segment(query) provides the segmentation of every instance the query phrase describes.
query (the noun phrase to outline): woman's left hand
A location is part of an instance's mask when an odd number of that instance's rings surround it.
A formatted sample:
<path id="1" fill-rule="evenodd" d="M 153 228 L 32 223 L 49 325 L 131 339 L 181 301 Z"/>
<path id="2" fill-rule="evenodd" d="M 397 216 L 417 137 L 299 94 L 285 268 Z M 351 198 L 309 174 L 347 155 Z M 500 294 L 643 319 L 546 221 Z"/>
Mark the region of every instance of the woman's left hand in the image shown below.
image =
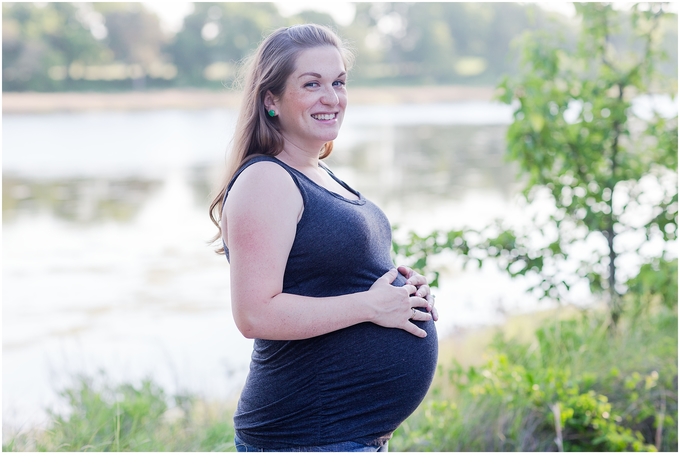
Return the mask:
<path id="1" fill-rule="evenodd" d="M 417 273 L 407 266 L 399 266 L 398 271 L 407 279 L 406 284 L 415 286 L 418 289 L 414 295 L 425 299 L 428 303 L 427 311 L 431 313 L 433 320 L 438 321 L 438 313 L 434 305 L 435 296 L 431 294 L 429 285 L 425 276 Z"/>

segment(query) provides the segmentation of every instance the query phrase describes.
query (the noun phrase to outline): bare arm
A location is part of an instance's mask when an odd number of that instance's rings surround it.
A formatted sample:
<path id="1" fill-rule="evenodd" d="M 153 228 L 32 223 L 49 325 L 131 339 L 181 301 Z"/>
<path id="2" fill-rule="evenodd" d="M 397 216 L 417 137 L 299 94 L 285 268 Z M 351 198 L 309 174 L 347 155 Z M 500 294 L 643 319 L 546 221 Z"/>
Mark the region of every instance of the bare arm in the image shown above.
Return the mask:
<path id="1" fill-rule="evenodd" d="M 297 222 L 303 209 L 302 198 L 297 187 L 285 170 L 275 163 L 261 162 L 244 170 L 232 187 L 224 211 L 226 219 L 226 237 L 230 254 L 232 312 L 237 326 L 245 337 L 279 340 L 289 340 L 310 338 L 366 321 L 392 328 L 401 328 L 419 337 L 426 337 L 426 332 L 408 321 L 412 315 L 411 307 L 427 307 L 426 299 L 409 296 L 416 292 L 416 286 L 395 287 L 390 285 L 397 275 L 396 268 L 385 274 L 366 292 L 333 297 L 317 298 L 282 293 L 283 277 L 288 256 L 295 236 Z M 431 314 L 418 311 L 415 320 L 423 321 L 431 319 Z"/>

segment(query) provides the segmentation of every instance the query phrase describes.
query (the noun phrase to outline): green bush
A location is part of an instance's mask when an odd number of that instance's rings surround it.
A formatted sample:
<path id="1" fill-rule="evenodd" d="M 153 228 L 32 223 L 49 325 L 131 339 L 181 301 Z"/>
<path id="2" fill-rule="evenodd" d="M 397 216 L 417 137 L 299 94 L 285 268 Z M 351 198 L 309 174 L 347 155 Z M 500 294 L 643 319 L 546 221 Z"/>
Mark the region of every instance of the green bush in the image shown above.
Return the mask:
<path id="1" fill-rule="evenodd" d="M 456 362 L 439 370 L 438 384 L 432 391 L 429 400 L 397 430 L 391 444 L 391 450 L 417 451 L 677 451 L 677 313 L 666 312 L 635 323 L 622 324 L 615 331 L 608 328 L 607 316 L 589 316 L 567 320 L 550 320 L 538 328 L 533 341 L 527 344 L 497 336 L 490 347 L 490 358 L 483 366 L 464 368 Z M 442 382 L 455 385 L 453 393 L 442 394 Z"/>

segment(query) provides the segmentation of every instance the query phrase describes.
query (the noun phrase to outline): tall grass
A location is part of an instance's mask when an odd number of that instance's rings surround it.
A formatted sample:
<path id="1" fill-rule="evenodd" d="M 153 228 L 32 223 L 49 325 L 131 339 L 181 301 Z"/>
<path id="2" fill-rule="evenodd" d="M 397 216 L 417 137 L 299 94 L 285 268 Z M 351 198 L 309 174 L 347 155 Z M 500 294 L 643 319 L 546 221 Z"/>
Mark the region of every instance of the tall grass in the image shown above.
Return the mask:
<path id="1" fill-rule="evenodd" d="M 3 443 L 3 451 L 88 451 L 92 452 L 111 451 L 127 452 L 135 451 L 235 451 L 233 441 L 232 410 L 221 404 L 214 404 L 185 395 L 168 396 L 162 389 L 148 379 L 136 386 L 128 383 L 114 386 L 104 380 L 95 381 L 91 378 L 80 377 L 74 386 L 62 391 L 61 396 L 69 404 L 69 412 L 60 414 L 49 411 L 50 422 L 46 429 L 14 434 L 7 443 Z"/>

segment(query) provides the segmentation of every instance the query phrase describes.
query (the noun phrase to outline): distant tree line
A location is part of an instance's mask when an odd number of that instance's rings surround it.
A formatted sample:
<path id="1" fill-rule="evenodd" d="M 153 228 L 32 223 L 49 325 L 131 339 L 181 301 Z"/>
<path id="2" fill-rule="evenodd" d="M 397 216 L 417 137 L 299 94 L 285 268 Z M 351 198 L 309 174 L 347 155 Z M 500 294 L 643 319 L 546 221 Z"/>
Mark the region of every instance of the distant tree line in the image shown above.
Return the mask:
<path id="1" fill-rule="evenodd" d="M 303 22 L 314 22 L 330 26 L 349 40 L 358 57 L 350 79 L 360 85 L 495 84 L 502 75 L 516 71 L 518 61 L 512 53 L 511 43 L 526 30 L 560 31 L 568 38 L 575 37 L 577 24 L 563 16 L 545 11 L 535 5 L 508 3 L 409 2 L 355 3 L 356 14 L 350 25 L 338 25 L 329 14 L 307 10 L 290 17 L 283 17 L 274 3 L 195 3 L 192 12 L 186 16 L 179 32 L 170 36 L 162 30 L 158 16 L 139 3 L 73 3 L 59 2 L 37 3 L 4 3 L 3 8 L 3 91 L 108 91 L 172 87 L 221 88 L 232 83 L 239 61 L 254 49 L 263 36 L 277 28 Z M 677 22 L 668 21 L 662 32 L 670 54 L 677 65 Z"/>

